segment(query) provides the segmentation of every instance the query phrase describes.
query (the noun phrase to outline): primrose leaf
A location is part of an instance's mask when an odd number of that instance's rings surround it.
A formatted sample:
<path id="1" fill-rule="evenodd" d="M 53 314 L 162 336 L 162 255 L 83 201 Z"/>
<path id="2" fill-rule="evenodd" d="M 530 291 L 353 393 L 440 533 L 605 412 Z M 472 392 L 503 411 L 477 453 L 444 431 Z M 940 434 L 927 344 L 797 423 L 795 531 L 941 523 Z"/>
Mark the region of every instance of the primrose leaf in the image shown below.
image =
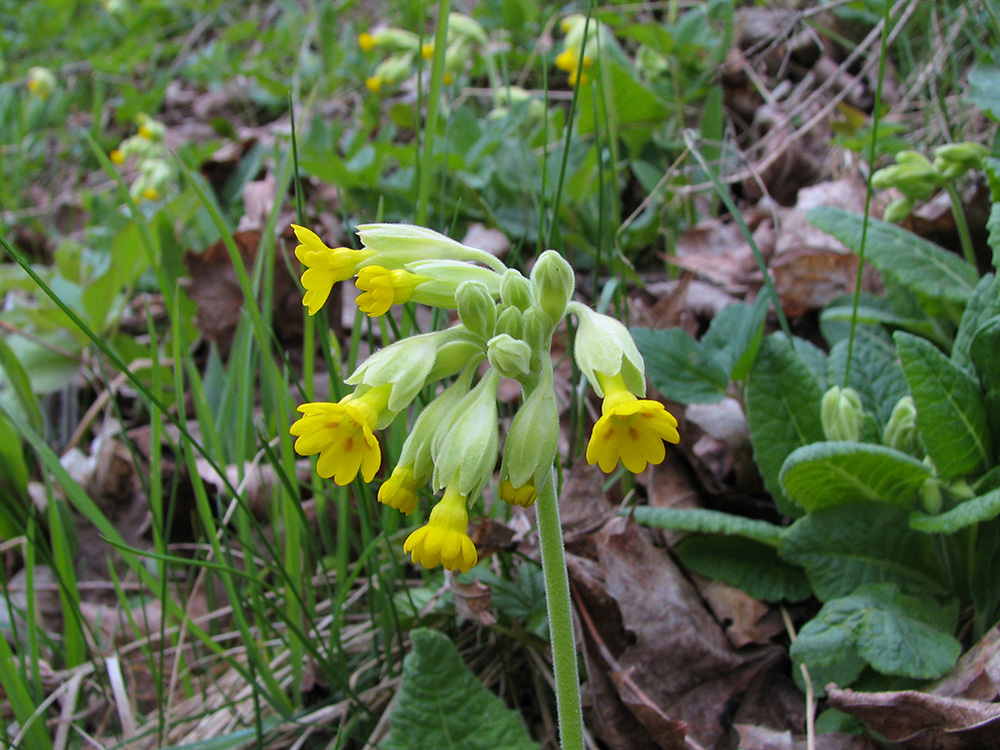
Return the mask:
<path id="1" fill-rule="evenodd" d="M 779 557 L 774 547 L 751 539 L 710 535 L 694 535 L 686 538 L 675 547 L 675 552 L 687 568 L 698 574 L 725 582 L 742 590 L 754 598 L 762 601 L 773 602 L 784 600 L 794 602 L 806 600 L 812 592 L 809 582 L 802 570 L 786 562 Z"/>
<path id="2" fill-rule="evenodd" d="M 635 328 L 631 331 L 637 347 L 645 360 L 648 375 L 655 388 L 668 399 L 684 403 L 717 403 L 724 398 L 729 379 L 728 371 L 706 358 L 693 338 L 686 332 L 680 329 L 657 329 Z"/>
<path id="3" fill-rule="evenodd" d="M 1000 71 L 999 67 L 987 65 L 982 65 L 968 72 L 968 87 L 965 95 L 969 102 L 996 121 L 1000 121 Z"/>
<path id="4" fill-rule="evenodd" d="M 951 357 L 956 364 L 967 369 L 972 369 L 971 346 L 973 338 L 985 321 L 1000 314 L 1000 283 L 993 274 L 987 274 L 978 283 L 964 311 L 954 339 Z M 1000 202 L 994 206 L 1000 206 Z"/>
<path id="5" fill-rule="evenodd" d="M 980 473 L 992 463 L 993 453 L 992 439 L 989 430 L 986 407 L 979 385 L 967 371 L 956 365 L 928 341 L 898 330 L 894 335 L 903 367 L 917 410 L 917 424 L 940 478 L 947 479 Z"/>
<path id="6" fill-rule="evenodd" d="M 983 323 L 974 334 L 970 349 L 970 354 L 973 364 L 987 395 L 987 412 L 991 414 L 997 413 L 994 409 L 1000 402 L 1000 313 Z M 1000 426 L 994 423 L 993 428 Z"/>
<path id="7" fill-rule="evenodd" d="M 869 217 L 865 251 L 867 260 L 884 274 L 895 279 L 924 298 L 962 305 L 968 300 L 978 280 L 978 274 L 964 260 L 935 244 L 897 226 Z M 865 220 L 863 216 L 834 207 L 818 207 L 807 211 L 807 220 L 849 247 L 857 254 L 860 249 Z"/>
<path id="8" fill-rule="evenodd" d="M 921 532 L 950 534 L 960 530 L 992 519 L 1000 515 L 1000 489 L 972 498 L 945 512 L 935 515 L 930 515 L 916 510 L 910 515 L 909 524 L 911 528 Z"/>
<path id="9" fill-rule="evenodd" d="M 957 640 L 943 629 L 953 618 L 954 607 L 944 607 L 923 598 L 902 595 L 894 585 L 875 584 L 860 587 L 849 595 L 827 602 L 814 619 L 803 627 L 791 649 L 793 660 L 813 668 L 853 679 L 860 675 L 857 656 L 883 674 L 925 679 L 939 677 L 953 667 L 961 649 Z"/>
<path id="10" fill-rule="evenodd" d="M 748 419 L 755 459 L 766 486 L 781 511 L 787 515 L 801 515 L 800 509 L 785 497 L 779 479 L 781 468 L 785 460 L 796 448 L 823 440 L 824 436 L 820 415 L 821 387 L 814 371 L 783 335 L 775 334 L 764 339 L 756 360 L 747 380 L 745 393 Z"/>
<path id="11" fill-rule="evenodd" d="M 779 549 L 781 556 L 790 562 L 803 567 L 819 599 L 825 601 L 846 595 L 862 584 L 890 582 L 897 584 L 904 593 L 923 594 L 947 593 L 948 588 L 941 580 L 941 572 L 935 564 L 930 537 L 912 531 L 908 525 L 908 513 L 905 509 L 881 504 L 853 503 L 819 509 L 798 520 L 783 533 Z"/>
<path id="12" fill-rule="evenodd" d="M 415 629 L 411 634 L 414 649 L 404 660 L 402 681 L 396 705 L 390 717 L 391 735 L 380 746 L 386 750 L 420 750 L 431 747 L 447 750 L 493 750 L 500 747 L 515 750 L 537 750 L 538 745 L 529 738 L 516 713 L 508 709 L 498 697 L 482 686 L 466 665 L 450 640 L 442 634 L 428 629 Z"/>
<path id="13" fill-rule="evenodd" d="M 747 375 L 759 348 L 763 333 L 763 326 L 769 305 L 768 296 L 761 294 L 752 306 L 742 303 L 732 304 L 722 309 L 713 319 L 708 330 L 700 341 L 700 346 L 706 358 L 720 365 L 732 380 L 742 380 Z"/>
<path id="14" fill-rule="evenodd" d="M 922 484 L 933 476 L 926 466 L 910 456 L 892 448 L 864 443 L 843 441 L 839 442 L 821 442 L 801 447 L 788 456 L 782 468 L 779 478 L 787 496 L 808 511 L 834 505 L 863 501 L 909 507 L 918 499 L 917 491 Z"/>
<path id="15" fill-rule="evenodd" d="M 767 522 L 707 509 L 657 508 L 646 506 L 638 506 L 632 512 L 635 520 L 644 525 L 657 528 L 712 534 L 723 534 L 729 536 L 739 536 L 774 547 L 782 535 L 784 528 Z"/>

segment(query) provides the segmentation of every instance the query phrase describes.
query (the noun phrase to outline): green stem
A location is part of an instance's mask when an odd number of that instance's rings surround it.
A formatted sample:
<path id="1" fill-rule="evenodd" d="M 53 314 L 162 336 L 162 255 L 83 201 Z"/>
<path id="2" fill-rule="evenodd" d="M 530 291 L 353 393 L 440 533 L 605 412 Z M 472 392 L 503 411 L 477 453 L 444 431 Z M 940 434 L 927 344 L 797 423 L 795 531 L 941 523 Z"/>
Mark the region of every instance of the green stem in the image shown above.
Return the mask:
<path id="1" fill-rule="evenodd" d="M 536 506 L 551 644 L 558 720 L 560 735 L 560 745 L 563 750 L 584 750 L 584 736 L 579 677 L 568 577 L 555 485 L 554 471 L 539 493 Z"/>
<path id="2" fill-rule="evenodd" d="M 946 183 L 945 187 L 951 199 L 952 205 L 952 211 L 959 237 L 964 257 L 971 266 L 978 271 L 975 253 L 971 237 L 960 197 L 954 187 L 951 183 Z"/>

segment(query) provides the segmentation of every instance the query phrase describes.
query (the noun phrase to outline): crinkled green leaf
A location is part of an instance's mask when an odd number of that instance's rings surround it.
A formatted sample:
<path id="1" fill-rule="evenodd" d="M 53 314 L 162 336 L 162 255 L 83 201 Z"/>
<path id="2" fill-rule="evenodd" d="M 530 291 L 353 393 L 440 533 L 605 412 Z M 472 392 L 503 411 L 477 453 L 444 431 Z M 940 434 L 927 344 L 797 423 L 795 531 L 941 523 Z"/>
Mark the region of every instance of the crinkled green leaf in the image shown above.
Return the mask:
<path id="1" fill-rule="evenodd" d="M 783 534 L 779 548 L 780 555 L 790 562 L 803 567 L 818 598 L 824 601 L 846 595 L 862 584 L 889 582 L 897 584 L 903 592 L 917 594 L 940 594 L 950 590 L 935 562 L 931 538 L 910 529 L 908 525 L 908 511 L 898 507 L 867 503 L 855 503 L 820 509 L 797 521 Z"/>
<path id="2" fill-rule="evenodd" d="M 703 509 L 657 508 L 646 506 L 638 506 L 632 512 L 635 520 L 644 525 L 652 527 L 709 534 L 723 534 L 729 536 L 739 536 L 772 546 L 778 543 L 784 528 L 767 522 L 721 512 Z"/>
<path id="3" fill-rule="evenodd" d="M 382 750 L 494 750 L 501 747 L 516 750 L 537 750 L 538 746 L 527 734 L 516 713 L 506 708 L 500 699 L 481 685 L 466 665 L 450 640 L 441 633 L 426 629 L 418 629 L 411 632 L 413 650 L 404 660 L 403 674 L 396 704 L 390 716 L 391 735 L 381 745 Z"/>
<path id="4" fill-rule="evenodd" d="M 912 513 L 909 520 L 910 527 L 916 530 L 929 533 L 939 533 L 950 534 L 964 528 L 990 520 L 1000 515 L 1000 488 L 993 491 L 965 501 L 948 511 L 935 515 L 931 515 L 918 511 Z"/>
<path id="5" fill-rule="evenodd" d="M 1000 202 L 992 204 L 986 226 L 988 233 L 988 243 L 992 251 L 992 264 L 995 269 L 1000 270 Z"/>
<path id="6" fill-rule="evenodd" d="M 988 396 L 992 394 L 1000 394 L 1000 313 L 983 322 L 975 333 L 970 346 L 970 356 L 975 370 Z M 997 414 L 991 410 L 987 413 Z"/>
<path id="7" fill-rule="evenodd" d="M 939 476 L 944 479 L 981 473 L 992 464 L 994 455 L 983 395 L 976 380 L 964 369 L 956 365 L 932 344 L 921 338 L 897 331 L 894 335 L 902 364 L 917 410 L 917 424 Z"/>
<path id="8" fill-rule="evenodd" d="M 742 380 L 747 375 L 759 348 L 763 335 L 763 326 L 769 305 L 768 296 L 761 294 L 752 306 L 742 303 L 737 303 L 723 308 L 713 319 L 708 330 L 700 341 L 700 347 L 706 358 L 720 366 L 732 380 Z"/>
<path id="9" fill-rule="evenodd" d="M 840 671 L 843 676 L 856 678 L 860 672 L 857 668 L 859 657 L 883 674 L 925 679 L 939 677 L 953 667 L 961 649 L 959 642 L 943 629 L 953 617 L 954 608 L 941 606 L 926 599 L 903 595 L 893 584 L 874 584 L 860 587 L 849 595 L 827 602 L 814 619 L 802 628 L 791 650 L 792 659 L 813 668 Z"/>
<path id="10" fill-rule="evenodd" d="M 861 325 L 885 325 L 904 329 L 916 334 L 926 336 L 933 336 L 935 332 L 933 324 L 929 320 L 901 315 L 893 311 L 869 306 L 859 306 L 856 315 L 857 323 Z M 821 325 L 827 326 L 832 322 L 848 322 L 856 316 L 853 306 L 842 305 L 827 308 L 822 311 L 820 319 Z"/>
<path id="11" fill-rule="evenodd" d="M 747 380 L 745 393 L 747 413 L 755 459 L 765 484 L 781 511 L 787 515 L 801 515 L 800 508 L 786 499 L 779 480 L 780 470 L 785 460 L 795 449 L 824 439 L 820 415 L 820 403 L 823 391 L 814 371 L 783 335 L 775 334 L 764 339 L 756 360 Z"/>
<path id="12" fill-rule="evenodd" d="M 969 72 L 968 77 L 968 87 L 966 91 L 966 97 L 969 102 L 996 121 L 1000 121 L 1000 67 L 988 65 L 981 65 Z"/>
<path id="13" fill-rule="evenodd" d="M 924 298 L 962 305 L 967 301 L 978 280 L 978 275 L 964 260 L 933 243 L 892 224 L 869 218 L 865 252 L 865 258 L 884 274 L 894 278 Z M 807 219 L 820 229 L 835 237 L 857 253 L 860 248 L 864 225 L 864 216 L 833 207 L 817 207 L 808 211 Z"/>
<path id="14" fill-rule="evenodd" d="M 856 332 L 848 385 L 857 391 L 867 412 L 874 414 L 881 429 L 887 423 L 896 404 L 900 398 L 909 394 L 908 386 L 902 369 L 897 359 L 895 350 L 891 339 L 872 336 L 867 333 L 870 329 L 860 329 Z M 831 350 L 828 362 L 828 383 L 842 383 L 847 363 L 848 341 L 839 341 Z"/>
<path id="15" fill-rule="evenodd" d="M 717 403 L 723 399 L 729 382 L 729 372 L 706 358 L 693 338 L 686 332 L 680 329 L 657 329 L 635 328 L 631 332 L 646 365 L 646 372 L 656 389 L 668 399 L 684 403 Z"/>
<path id="16" fill-rule="evenodd" d="M 1000 314 L 1000 283 L 993 274 L 987 274 L 978 283 L 963 313 L 952 347 L 951 358 L 959 366 L 971 370 L 973 366 L 970 350 L 973 338 L 985 321 Z"/>
<path id="17" fill-rule="evenodd" d="M 742 590 L 758 600 L 772 602 L 785 600 L 793 602 L 805 600 L 813 593 L 809 582 L 802 570 L 782 560 L 773 546 L 746 538 L 709 535 L 693 535 L 684 539 L 674 550 L 686 567 L 698 574 L 725 582 Z"/>
<path id="18" fill-rule="evenodd" d="M 932 474 L 924 464 L 908 455 L 892 448 L 865 443 L 844 441 L 814 443 L 795 450 L 786 460 L 781 471 L 780 480 L 787 496 L 809 512 L 823 507 L 863 501 L 909 507 L 918 499 L 917 490 Z"/>

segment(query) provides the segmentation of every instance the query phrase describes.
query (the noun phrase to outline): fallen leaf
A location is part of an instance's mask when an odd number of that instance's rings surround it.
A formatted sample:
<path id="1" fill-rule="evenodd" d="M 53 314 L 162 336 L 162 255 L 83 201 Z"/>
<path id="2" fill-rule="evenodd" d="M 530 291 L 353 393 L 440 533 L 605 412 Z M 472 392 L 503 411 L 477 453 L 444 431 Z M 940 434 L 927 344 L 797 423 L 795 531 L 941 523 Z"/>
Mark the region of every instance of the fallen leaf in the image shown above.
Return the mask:
<path id="1" fill-rule="evenodd" d="M 932 686 L 928 691 L 937 695 L 966 698 L 993 702 L 1000 694 L 1000 625 L 996 625 L 990 630 L 968 651 L 960 658 L 951 672 Z"/>
<path id="2" fill-rule="evenodd" d="M 861 719 L 868 727 L 906 750 L 979 750 L 1000 747 L 1000 704 L 933 695 L 916 691 L 861 693 L 831 685 L 827 687 L 828 702 L 830 706 Z"/>

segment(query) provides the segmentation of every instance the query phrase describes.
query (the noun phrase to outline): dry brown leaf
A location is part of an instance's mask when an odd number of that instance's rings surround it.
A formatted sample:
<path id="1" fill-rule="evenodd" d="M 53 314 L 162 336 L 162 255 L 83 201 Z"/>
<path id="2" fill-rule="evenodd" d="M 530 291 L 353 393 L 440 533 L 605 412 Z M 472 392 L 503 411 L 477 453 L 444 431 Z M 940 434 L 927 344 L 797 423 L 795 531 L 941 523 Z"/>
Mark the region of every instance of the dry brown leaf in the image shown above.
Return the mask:
<path id="1" fill-rule="evenodd" d="M 857 274 L 857 256 L 821 249 L 804 247 L 777 255 L 769 265 L 785 313 L 790 317 L 795 317 L 821 308 L 836 297 L 853 291 Z"/>
<path id="2" fill-rule="evenodd" d="M 994 701 L 1000 694 L 1000 625 L 996 625 L 985 634 L 978 643 L 962 656 L 951 672 L 927 691 L 939 695 L 987 701 Z"/>
<path id="3" fill-rule="evenodd" d="M 862 720 L 868 727 L 906 750 L 983 750 L 1000 747 L 1000 704 L 940 696 L 914 691 L 864 693 L 828 686 L 827 691 L 829 705 Z"/>
<path id="4" fill-rule="evenodd" d="M 773 637 L 784 631 L 780 621 L 764 620 L 770 610 L 766 605 L 737 588 L 719 581 L 706 580 L 696 576 L 695 580 L 704 599 L 711 609 L 717 621 L 723 624 L 727 636 L 734 647 L 738 649 L 749 644 L 768 645 Z"/>
<path id="5" fill-rule="evenodd" d="M 491 587 L 481 581 L 473 580 L 467 583 L 460 582 L 452 575 L 448 575 L 451 591 L 452 589 L 456 613 L 460 618 L 472 621 L 487 627 L 496 624 L 496 619 L 489 610 L 492 593 Z"/>
<path id="6" fill-rule="evenodd" d="M 740 750 L 806 750 L 809 746 L 805 737 L 793 736 L 792 731 L 778 731 L 767 727 L 743 724 L 736 724 L 735 727 L 740 737 Z M 872 740 L 839 733 L 827 733 L 818 735 L 815 742 L 815 750 L 876 750 L 876 746 Z"/>

